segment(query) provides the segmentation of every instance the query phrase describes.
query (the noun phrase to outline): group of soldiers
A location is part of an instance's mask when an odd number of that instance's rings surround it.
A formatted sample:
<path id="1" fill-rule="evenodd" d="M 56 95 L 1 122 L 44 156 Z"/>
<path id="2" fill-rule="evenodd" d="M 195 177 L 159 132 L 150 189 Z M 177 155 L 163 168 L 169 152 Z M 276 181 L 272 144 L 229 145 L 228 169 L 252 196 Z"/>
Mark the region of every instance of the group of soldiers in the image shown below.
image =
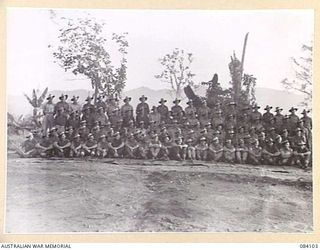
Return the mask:
<path id="1" fill-rule="evenodd" d="M 29 134 L 17 152 L 22 157 L 79 157 L 153 159 L 166 160 L 199 160 L 217 162 L 280 165 L 296 165 L 302 168 L 306 168 L 310 166 L 312 147 L 312 121 L 308 114 L 309 110 L 303 110 L 300 117 L 296 114 L 299 109 L 292 107 L 286 115 L 282 114 L 283 108 L 266 106 L 262 115 L 259 105 L 238 106 L 232 101 L 225 103 L 215 103 L 214 107 L 208 107 L 204 98 L 199 107 L 195 107 L 192 100 L 188 100 L 186 108 L 181 107 L 181 99 L 175 99 L 171 107 L 167 107 L 167 100 L 161 98 L 158 106 L 149 107 L 147 102 L 148 98 L 144 95 L 139 98 L 140 103 L 134 108 L 130 103 L 132 97 L 125 97 L 122 101 L 115 97 L 109 97 L 106 101 L 101 95 L 93 105 L 93 97 L 86 97 L 84 105 L 79 105 L 79 96 L 72 96 L 71 102 L 67 102 L 68 96 L 62 94 L 57 103 L 53 103 L 54 95 L 49 95 L 43 107 L 43 126 L 41 131 L 36 130 Z"/>

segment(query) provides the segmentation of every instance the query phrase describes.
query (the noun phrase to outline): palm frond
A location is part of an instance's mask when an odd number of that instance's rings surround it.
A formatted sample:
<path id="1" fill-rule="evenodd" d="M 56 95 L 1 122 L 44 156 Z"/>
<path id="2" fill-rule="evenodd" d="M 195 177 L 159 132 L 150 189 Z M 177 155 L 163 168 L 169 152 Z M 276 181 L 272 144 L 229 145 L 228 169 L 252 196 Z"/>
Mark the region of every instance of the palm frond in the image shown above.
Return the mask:
<path id="1" fill-rule="evenodd" d="M 46 96 L 48 91 L 48 86 L 43 92 L 39 98 L 38 101 L 38 107 L 40 107 L 44 100 Z"/>
<path id="2" fill-rule="evenodd" d="M 31 105 L 33 106 L 31 107 L 35 107 L 35 103 L 34 100 L 33 100 L 26 94 L 24 94 L 24 95 L 30 104 Z"/>

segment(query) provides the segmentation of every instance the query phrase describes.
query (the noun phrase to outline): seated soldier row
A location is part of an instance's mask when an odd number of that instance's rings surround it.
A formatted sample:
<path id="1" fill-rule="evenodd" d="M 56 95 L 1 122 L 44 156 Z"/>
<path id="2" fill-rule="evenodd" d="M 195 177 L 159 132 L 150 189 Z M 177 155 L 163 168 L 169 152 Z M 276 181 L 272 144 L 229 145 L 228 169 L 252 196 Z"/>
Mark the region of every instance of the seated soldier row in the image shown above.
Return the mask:
<path id="1" fill-rule="evenodd" d="M 297 165 L 304 168 L 308 166 L 310 162 L 311 153 L 306 144 L 306 139 L 302 134 L 302 130 L 297 127 L 296 134 L 292 137 L 288 136 L 288 132 L 285 129 L 282 136 L 274 133 L 274 129 L 269 130 L 267 134 L 264 132 L 255 133 L 255 129 L 250 130 L 250 133 L 236 134 L 229 129 L 222 138 L 223 130 L 219 131 L 220 126 L 215 130 L 208 133 L 209 127 L 197 130 L 188 126 L 182 130 L 179 126 L 167 129 L 166 126 L 161 126 L 158 133 L 157 127 L 149 126 L 147 129 L 143 126 L 137 128 L 133 125 L 128 128 L 113 128 L 108 125 L 100 127 L 98 122 L 90 131 L 86 126 L 86 121 L 82 121 L 81 126 L 78 130 L 74 131 L 72 126 L 66 128 L 66 131 L 58 132 L 58 128 L 52 128 L 48 134 L 38 134 L 40 133 L 29 134 L 27 140 L 23 143 L 22 148 L 17 150 L 18 154 L 23 157 L 50 157 L 54 156 L 61 157 L 96 157 L 103 158 L 107 157 L 116 158 L 150 159 L 169 160 L 200 160 L 218 162 L 260 164 L 283 165 Z M 197 135 L 194 131 L 198 131 Z"/>

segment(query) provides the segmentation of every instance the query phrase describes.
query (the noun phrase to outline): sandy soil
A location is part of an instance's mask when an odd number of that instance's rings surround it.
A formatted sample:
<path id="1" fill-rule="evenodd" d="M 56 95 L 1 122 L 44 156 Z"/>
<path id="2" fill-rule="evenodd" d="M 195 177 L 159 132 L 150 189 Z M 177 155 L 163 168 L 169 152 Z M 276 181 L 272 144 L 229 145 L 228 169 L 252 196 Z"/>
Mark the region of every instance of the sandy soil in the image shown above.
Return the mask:
<path id="1" fill-rule="evenodd" d="M 10 233 L 63 232 L 107 232 L 116 231 L 120 232 L 145 231 L 190 231 L 237 232 L 241 231 L 288 232 L 309 232 L 313 230 L 312 213 L 312 179 L 311 172 L 291 167 L 281 167 L 217 164 L 207 164 L 202 162 L 190 163 L 169 162 L 128 160 L 70 160 L 20 159 L 9 154 L 8 161 L 7 174 L 6 231 Z"/>

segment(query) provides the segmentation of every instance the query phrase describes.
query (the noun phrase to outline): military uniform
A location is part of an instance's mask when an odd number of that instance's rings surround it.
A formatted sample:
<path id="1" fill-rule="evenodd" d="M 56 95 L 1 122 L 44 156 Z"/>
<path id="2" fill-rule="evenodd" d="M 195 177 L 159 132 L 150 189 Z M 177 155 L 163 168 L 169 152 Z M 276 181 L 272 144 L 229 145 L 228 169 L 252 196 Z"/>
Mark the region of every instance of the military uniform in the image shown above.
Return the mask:
<path id="1" fill-rule="evenodd" d="M 70 110 L 69 107 L 69 104 L 65 101 L 66 99 L 67 101 L 68 95 L 63 95 L 63 94 L 59 97 L 60 101 L 56 103 L 54 111 L 54 113 L 58 113 L 58 110 L 62 108 L 63 108 L 63 112 L 66 112 L 64 113 L 69 114 Z"/>
<path id="2" fill-rule="evenodd" d="M 276 114 L 274 116 L 275 121 L 275 125 L 274 126 L 279 134 L 283 129 L 283 122 L 284 114 L 283 116 L 280 112 L 284 109 L 282 109 L 278 107 L 277 106 L 275 110 Z"/>
<path id="3" fill-rule="evenodd" d="M 270 123 L 271 118 L 275 117 L 274 116 L 271 112 L 270 114 L 270 110 L 273 108 L 271 106 L 267 105 L 264 110 L 266 110 L 266 111 L 262 116 L 262 123 L 264 127 L 267 127 Z"/>
<path id="4" fill-rule="evenodd" d="M 171 107 L 171 114 L 174 120 L 175 118 L 178 122 L 181 121 L 184 112 L 182 107 L 179 104 L 181 100 L 177 99 L 176 98 L 173 102 L 175 105 Z"/>
<path id="5" fill-rule="evenodd" d="M 164 104 L 168 101 L 162 98 L 161 99 L 159 102 L 160 105 L 157 107 L 158 113 L 159 113 L 161 118 L 161 122 L 164 121 L 166 122 L 168 120 L 169 116 L 169 110 L 167 106 Z"/>
<path id="6" fill-rule="evenodd" d="M 48 130 L 52 130 L 51 129 L 54 125 L 54 118 L 55 106 L 52 102 L 52 99 L 55 97 L 51 95 L 50 94 L 47 98 L 47 100 L 49 100 L 45 105 L 44 103 L 43 110 L 44 117 L 43 122 L 43 130 L 45 135 L 47 134 Z"/>
<path id="7" fill-rule="evenodd" d="M 82 112 L 82 108 L 80 104 L 77 102 L 79 98 L 79 96 L 73 96 L 71 100 L 73 102 L 69 104 L 69 110 L 70 112 L 68 113 L 74 112 L 80 114 Z"/>

